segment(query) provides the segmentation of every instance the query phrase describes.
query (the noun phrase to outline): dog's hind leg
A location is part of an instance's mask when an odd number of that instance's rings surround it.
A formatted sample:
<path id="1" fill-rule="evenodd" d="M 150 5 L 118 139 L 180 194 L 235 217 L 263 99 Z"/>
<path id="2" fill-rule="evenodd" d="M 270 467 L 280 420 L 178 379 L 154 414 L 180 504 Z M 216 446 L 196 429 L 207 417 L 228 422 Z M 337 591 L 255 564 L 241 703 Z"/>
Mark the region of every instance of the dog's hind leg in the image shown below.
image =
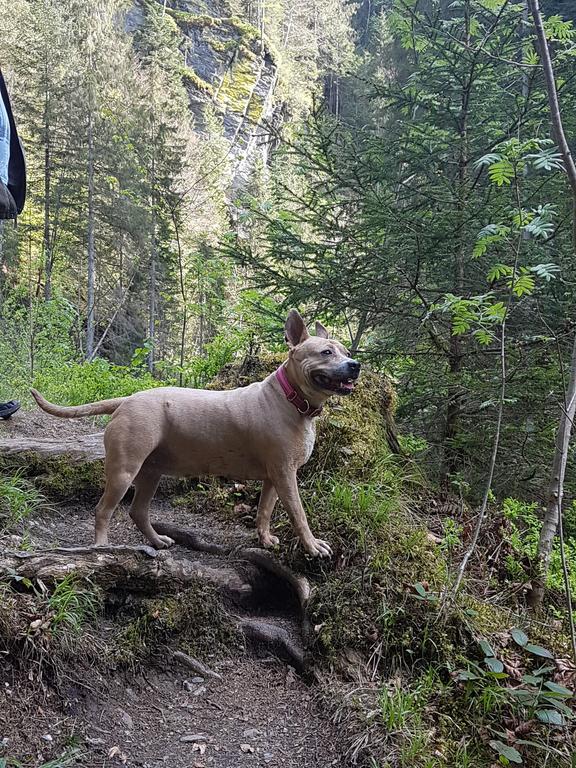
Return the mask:
<path id="1" fill-rule="evenodd" d="M 166 548 L 174 544 L 174 540 L 170 537 L 158 534 L 151 525 L 149 512 L 150 508 L 150 504 L 159 483 L 161 475 L 142 468 L 134 480 L 135 494 L 129 512 L 130 516 L 138 528 L 148 540 L 152 546 L 158 549 Z"/>
<path id="2" fill-rule="evenodd" d="M 270 523 L 275 504 L 278 498 L 278 494 L 272 482 L 267 478 L 263 483 L 257 511 L 256 522 L 256 526 L 260 542 L 265 547 L 272 547 L 279 544 L 279 539 L 270 533 Z"/>
<path id="3" fill-rule="evenodd" d="M 96 507 L 95 514 L 96 519 L 95 528 L 95 546 L 102 546 L 108 544 L 108 535 L 109 523 L 116 508 L 126 493 L 139 470 L 139 467 L 132 471 L 128 470 L 116 471 L 109 470 L 109 463 L 107 460 L 107 476 L 105 490 Z"/>

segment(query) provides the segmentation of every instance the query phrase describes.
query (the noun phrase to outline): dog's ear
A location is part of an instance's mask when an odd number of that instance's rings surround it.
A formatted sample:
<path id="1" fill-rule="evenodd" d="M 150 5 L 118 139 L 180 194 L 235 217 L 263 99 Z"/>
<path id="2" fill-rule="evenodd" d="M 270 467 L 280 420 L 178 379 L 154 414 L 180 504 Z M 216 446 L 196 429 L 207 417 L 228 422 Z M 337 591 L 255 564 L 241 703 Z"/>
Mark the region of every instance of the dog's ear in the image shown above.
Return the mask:
<path id="1" fill-rule="evenodd" d="M 327 330 L 323 325 L 323 324 L 318 321 L 316 321 L 315 326 L 316 336 L 319 337 L 327 339 L 329 338 L 329 334 Z"/>
<path id="2" fill-rule="evenodd" d="M 309 336 L 304 321 L 299 313 L 296 309 L 292 309 L 289 313 L 285 325 L 285 337 L 287 342 L 290 347 L 296 346 L 306 340 Z"/>

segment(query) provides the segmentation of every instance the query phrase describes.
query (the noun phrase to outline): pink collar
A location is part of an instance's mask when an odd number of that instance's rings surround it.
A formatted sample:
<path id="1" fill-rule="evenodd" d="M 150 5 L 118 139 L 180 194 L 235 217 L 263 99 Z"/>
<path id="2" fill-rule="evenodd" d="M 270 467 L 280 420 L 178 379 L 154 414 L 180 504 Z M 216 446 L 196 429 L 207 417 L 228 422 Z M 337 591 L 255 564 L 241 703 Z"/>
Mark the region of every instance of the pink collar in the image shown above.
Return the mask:
<path id="1" fill-rule="evenodd" d="M 290 383 L 286 374 L 284 364 L 276 370 L 275 375 L 283 390 L 288 401 L 293 404 L 300 414 L 311 418 L 319 416 L 322 411 L 322 406 L 316 408 L 310 405 L 309 401 L 301 396 L 298 392 Z"/>

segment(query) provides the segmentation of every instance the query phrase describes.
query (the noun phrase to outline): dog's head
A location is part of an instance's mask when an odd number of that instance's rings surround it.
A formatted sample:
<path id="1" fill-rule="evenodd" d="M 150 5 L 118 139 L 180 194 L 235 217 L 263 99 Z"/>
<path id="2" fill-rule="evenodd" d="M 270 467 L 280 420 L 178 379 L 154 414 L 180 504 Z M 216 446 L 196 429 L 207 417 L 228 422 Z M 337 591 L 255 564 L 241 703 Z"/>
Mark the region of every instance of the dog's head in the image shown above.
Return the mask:
<path id="1" fill-rule="evenodd" d="M 285 335 L 289 348 L 289 364 L 295 379 L 295 384 L 307 395 L 312 393 L 325 398 L 331 395 L 348 395 L 353 391 L 360 372 L 360 363 L 351 358 L 345 347 L 337 341 L 329 338 L 329 334 L 321 323 L 316 322 L 316 336 L 310 335 L 300 314 L 294 309 L 289 313 L 285 326 Z"/>

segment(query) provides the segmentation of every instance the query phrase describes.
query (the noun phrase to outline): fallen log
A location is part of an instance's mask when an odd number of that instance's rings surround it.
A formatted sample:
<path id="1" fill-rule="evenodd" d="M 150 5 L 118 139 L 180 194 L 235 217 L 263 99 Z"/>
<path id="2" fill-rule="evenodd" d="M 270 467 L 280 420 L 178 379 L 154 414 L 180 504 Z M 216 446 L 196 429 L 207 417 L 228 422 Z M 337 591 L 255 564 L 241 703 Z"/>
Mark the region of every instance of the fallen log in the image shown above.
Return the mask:
<path id="1" fill-rule="evenodd" d="M 19 454 L 33 454 L 45 458 L 54 458 L 64 456 L 68 457 L 74 463 L 93 462 L 104 459 L 105 454 L 103 436 L 103 432 L 86 435 L 62 436 L 58 438 L 44 438 L 19 435 L 9 438 L 0 438 L 0 456 L 15 456 Z"/>
<path id="2" fill-rule="evenodd" d="M 109 546 L 97 548 L 91 547 L 61 548 L 32 552 L 18 552 L 8 551 L 0 553 L 0 579 L 8 580 L 19 579 L 40 579 L 45 582 L 59 581 L 73 572 L 80 578 L 86 578 L 107 590 L 122 589 L 138 592 L 177 591 L 198 580 L 204 580 L 214 585 L 227 597 L 239 604 L 245 604 L 252 594 L 252 585 L 246 574 L 227 564 L 215 566 L 198 561 L 174 558 L 164 551 L 157 551 L 149 547 Z M 254 580 L 258 575 L 254 572 L 248 575 Z"/>

